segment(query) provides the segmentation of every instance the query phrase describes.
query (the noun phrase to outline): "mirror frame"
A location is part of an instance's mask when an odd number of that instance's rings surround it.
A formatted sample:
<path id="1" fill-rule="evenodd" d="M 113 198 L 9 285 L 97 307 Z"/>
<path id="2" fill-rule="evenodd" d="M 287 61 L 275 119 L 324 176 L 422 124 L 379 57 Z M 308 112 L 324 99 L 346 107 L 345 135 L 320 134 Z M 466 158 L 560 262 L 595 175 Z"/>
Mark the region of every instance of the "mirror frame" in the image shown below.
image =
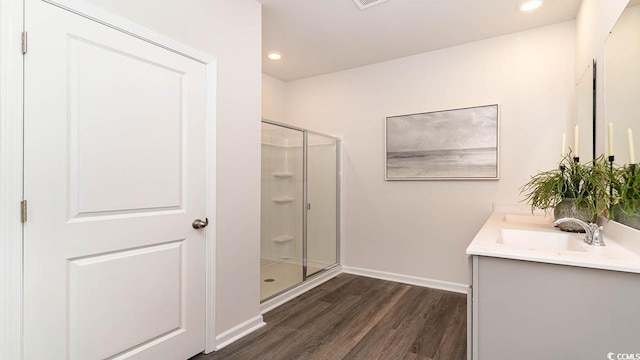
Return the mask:
<path id="1" fill-rule="evenodd" d="M 597 119 L 596 112 L 597 108 L 596 99 L 597 95 L 596 91 L 597 75 L 597 60 L 594 58 L 592 61 L 593 66 L 592 77 L 592 131 L 593 129 L 592 136 L 592 160 L 596 160 L 596 154 L 597 132 Z"/>

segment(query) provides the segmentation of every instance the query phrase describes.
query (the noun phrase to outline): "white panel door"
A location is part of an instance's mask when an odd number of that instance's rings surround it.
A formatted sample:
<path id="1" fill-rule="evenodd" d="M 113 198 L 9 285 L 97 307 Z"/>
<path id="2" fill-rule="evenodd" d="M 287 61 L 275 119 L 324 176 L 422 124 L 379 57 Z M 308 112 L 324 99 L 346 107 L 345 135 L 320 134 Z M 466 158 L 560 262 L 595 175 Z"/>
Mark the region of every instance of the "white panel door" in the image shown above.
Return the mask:
<path id="1" fill-rule="evenodd" d="M 29 46 L 25 59 L 25 197 L 29 205 L 29 217 L 24 227 L 24 353 L 27 360 L 62 359 L 185 359 L 205 349 L 205 233 L 191 226 L 193 219 L 205 217 L 205 141 L 207 65 L 40 0 L 26 0 L 26 18 Z"/>

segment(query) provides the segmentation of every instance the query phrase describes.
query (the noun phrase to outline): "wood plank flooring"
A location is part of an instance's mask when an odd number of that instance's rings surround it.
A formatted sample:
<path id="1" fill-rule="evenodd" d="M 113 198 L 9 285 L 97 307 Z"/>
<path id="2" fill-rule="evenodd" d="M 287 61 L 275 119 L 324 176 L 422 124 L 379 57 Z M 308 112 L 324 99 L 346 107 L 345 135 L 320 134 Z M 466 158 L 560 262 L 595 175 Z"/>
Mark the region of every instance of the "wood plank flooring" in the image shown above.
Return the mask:
<path id="1" fill-rule="evenodd" d="M 266 326 L 217 352 L 207 355 L 201 354 L 190 360 L 291 360 L 295 359 L 316 360 L 466 360 L 466 295 L 346 274 L 341 275 L 263 315 Z"/>

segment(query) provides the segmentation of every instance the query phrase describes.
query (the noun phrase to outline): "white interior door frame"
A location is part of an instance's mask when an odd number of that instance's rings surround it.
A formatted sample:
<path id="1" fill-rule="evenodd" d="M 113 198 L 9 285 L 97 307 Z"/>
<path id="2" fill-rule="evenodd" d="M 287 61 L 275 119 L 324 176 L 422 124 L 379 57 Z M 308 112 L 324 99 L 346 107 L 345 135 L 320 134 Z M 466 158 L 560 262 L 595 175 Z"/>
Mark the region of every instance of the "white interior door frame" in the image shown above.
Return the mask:
<path id="1" fill-rule="evenodd" d="M 22 227 L 20 220 L 20 203 L 22 199 L 23 179 L 23 58 L 21 50 L 21 34 L 23 30 L 23 0 L 1 0 L 0 5 L 0 207 L 0 320 L 0 359 L 22 359 L 21 339 L 22 331 Z"/>
<path id="2" fill-rule="evenodd" d="M 22 32 L 24 28 L 24 0 L 1 0 L 0 5 L 0 111 L 0 320 L 0 359 L 22 359 L 23 274 L 22 227 L 20 220 L 20 202 L 23 196 L 23 75 Z M 206 230 L 206 336 L 205 353 L 215 350 L 215 283 L 216 215 L 215 210 L 216 190 L 216 77 L 217 67 L 215 58 L 198 50 L 191 48 L 82 1 L 70 0 L 42 0 L 46 2 L 194 60 L 203 64 L 207 67 L 206 166 L 206 214 L 210 222 Z"/>

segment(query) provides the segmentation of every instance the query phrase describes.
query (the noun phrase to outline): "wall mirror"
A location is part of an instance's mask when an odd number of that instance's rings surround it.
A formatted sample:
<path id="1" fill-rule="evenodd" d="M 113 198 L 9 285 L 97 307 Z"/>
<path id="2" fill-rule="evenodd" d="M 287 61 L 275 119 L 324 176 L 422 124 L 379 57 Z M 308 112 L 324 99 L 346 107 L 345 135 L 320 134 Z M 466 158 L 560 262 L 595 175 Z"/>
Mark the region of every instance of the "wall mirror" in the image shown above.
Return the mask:
<path id="1" fill-rule="evenodd" d="M 573 154 L 580 157 L 581 161 L 585 162 L 595 159 L 596 122 L 595 113 L 595 92 L 596 64 L 595 59 L 592 64 L 586 69 L 580 77 L 576 85 L 576 104 L 575 108 L 576 124 L 579 125 L 579 135 L 580 145 L 578 154 Z"/>
<path id="2" fill-rule="evenodd" d="M 640 0 L 631 0 L 606 40 L 604 45 L 605 51 L 604 63 L 605 69 L 605 101 L 604 114 L 607 151 L 607 155 L 615 155 L 615 162 L 619 164 L 630 163 L 628 148 L 628 129 L 631 129 L 636 140 L 640 135 Z"/>

